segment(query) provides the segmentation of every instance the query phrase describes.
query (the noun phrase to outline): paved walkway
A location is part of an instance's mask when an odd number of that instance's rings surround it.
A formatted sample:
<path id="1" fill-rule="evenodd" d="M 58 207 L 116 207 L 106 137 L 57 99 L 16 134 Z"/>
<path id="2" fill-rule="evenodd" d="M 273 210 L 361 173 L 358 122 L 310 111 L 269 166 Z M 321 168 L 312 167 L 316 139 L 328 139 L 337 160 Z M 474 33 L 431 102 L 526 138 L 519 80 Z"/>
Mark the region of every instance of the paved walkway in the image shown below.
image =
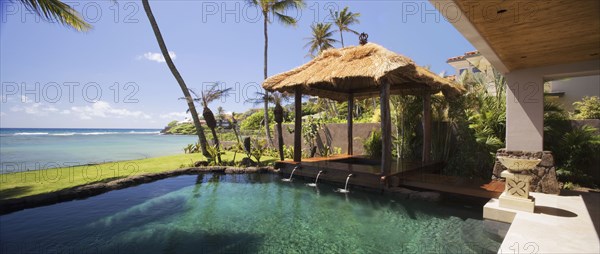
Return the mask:
<path id="1" fill-rule="evenodd" d="M 567 192 L 560 196 L 538 193 L 530 193 L 535 199 L 535 213 L 522 212 L 498 207 L 498 199 L 493 199 L 486 204 L 486 208 L 499 209 L 516 213 L 498 253 L 600 253 L 600 242 L 597 231 L 599 227 L 598 219 L 600 218 L 600 193 L 587 193 Z"/>

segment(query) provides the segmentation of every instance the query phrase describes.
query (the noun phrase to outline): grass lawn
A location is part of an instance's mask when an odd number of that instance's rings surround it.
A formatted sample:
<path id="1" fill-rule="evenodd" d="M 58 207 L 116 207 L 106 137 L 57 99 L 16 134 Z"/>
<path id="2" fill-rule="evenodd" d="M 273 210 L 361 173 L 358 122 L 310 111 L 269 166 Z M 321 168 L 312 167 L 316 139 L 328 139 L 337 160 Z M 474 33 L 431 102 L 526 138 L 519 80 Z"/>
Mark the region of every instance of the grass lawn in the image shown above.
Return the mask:
<path id="1" fill-rule="evenodd" d="M 0 199 L 5 199 L 21 197 L 38 194 L 52 192 L 68 188 L 92 183 L 105 182 L 134 175 L 159 172 L 173 170 L 178 168 L 189 167 L 196 161 L 205 160 L 201 154 L 196 153 L 194 154 L 183 154 L 168 156 L 126 161 L 112 162 L 94 165 L 57 168 L 4 174 L 0 174 Z M 223 161 L 233 161 L 234 152 L 227 152 L 221 156 Z M 274 162 L 275 158 L 263 156 L 260 162 Z M 241 161 L 246 155 L 238 153 L 236 157 L 236 162 Z"/>

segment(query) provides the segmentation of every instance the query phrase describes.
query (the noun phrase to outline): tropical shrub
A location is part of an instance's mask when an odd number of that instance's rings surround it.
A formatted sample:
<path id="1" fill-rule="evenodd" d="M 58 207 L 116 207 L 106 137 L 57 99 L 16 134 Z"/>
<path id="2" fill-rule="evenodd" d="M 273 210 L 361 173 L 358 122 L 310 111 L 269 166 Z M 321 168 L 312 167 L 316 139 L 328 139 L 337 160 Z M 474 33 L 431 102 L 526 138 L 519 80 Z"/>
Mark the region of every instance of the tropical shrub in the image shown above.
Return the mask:
<path id="1" fill-rule="evenodd" d="M 491 73 L 474 73 L 467 71 L 461 75 L 460 81 L 467 90 L 467 94 L 448 102 L 448 122 L 455 133 L 454 138 L 455 145 L 449 152 L 449 161 L 443 172 L 451 175 L 474 176 L 486 179 L 490 177 L 497 149 L 504 147 L 504 143 L 506 124 L 505 107 L 505 95 L 506 81 L 502 75 L 492 69 Z M 491 93 L 487 87 L 493 83 L 495 93 Z"/>
<path id="2" fill-rule="evenodd" d="M 578 127 L 572 127 L 567 113 L 558 102 L 548 99 L 544 102 L 544 150 L 552 151 L 559 181 L 565 182 L 564 188 L 568 188 L 577 185 L 591 187 L 596 187 L 600 184 L 599 179 L 594 179 L 594 164 L 600 162 L 600 136 L 595 128 L 585 125 Z"/>
<path id="3" fill-rule="evenodd" d="M 382 154 L 382 139 L 381 132 L 380 130 L 376 130 L 374 129 L 371 133 L 370 135 L 365 141 L 363 145 L 365 152 L 369 157 L 374 158 L 381 158 Z"/>
<path id="4" fill-rule="evenodd" d="M 421 121 L 422 111 L 422 98 L 418 96 L 407 95 L 403 96 L 394 95 L 390 97 L 392 123 L 395 139 L 392 140 L 393 144 L 392 151 L 398 158 L 413 160 L 420 159 L 422 143 Z"/>
<path id="5" fill-rule="evenodd" d="M 315 153 L 316 153 L 317 143 L 317 138 L 319 134 L 319 131 L 322 127 L 322 119 L 313 119 L 312 117 L 308 117 L 306 121 L 302 126 L 302 136 L 305 142 L 308 146 L 310 153 L 310 157 L 314 157 Z"/>
<path id="6" fill-rule="evenodd" d="M 594 167 L 594 160 L 598 161 L 597 157 L 600 155 L 600 136 L 597 132 L 596 128 L 586 125 L 574 128 L 569 132 L 563 134 L 558 143 L 556 150 L 553 150 L 556 160 L 557 172 L 559 179 L 564 182 L 571 182 L 590 187 L 597 187 L 599 180 L 594 180 L 592 171 L 598 167 Z"/>
<path id="7" fill-rule="evenodd" d="M 208 161 L 209 165 L 213 166 L 221 164 L 221 160 L 219 158 L 222 153 L 218 148 L 216 145 L 209 145 L 206 147 L 208 154 Z"/>
<path id="8" fill-rule="evenodd" d="M 255 158 L 258 164 L 259 162 L 260 164 L 260 160 L 266 153 L 268 148 L 267 145 L 267 141 L 264 139 L 253 139 L 252 141 L 251 156 Z"/>
<path id="9" fill-rule="evenodd" d="M 586 96 L 582 100 L 573 103 L 575 110 L 573 117 L 577 119 L 600 119 L 600 99 L 598 96 L 594 96 L 590 97 Z"/>
<path id="10" fill-rule="evenodd" d="M 261 129 L 264 125 L 264 110 L 258 110 L 240 122 L 240 129 L 244 131 L 245 130 L 257 130 Z M 269 122 L 274 122 L 273 116 L 273 112 L 269 112 Z"/>
<path id="11" fill-rule="evenodd" d="M 289 159 L 293 159 L 294 153 L 294 147 L 292 146 L 284 146 L 284 157 Z"/>
<path id="12" fill-rule="evenodd" d="M 188 154 L 195 153 L 199 153 L 200 151 L 200 145 L 198 142 L 194 144 L 189 144 L 185 147 L 184 148 L 184 153 L 190 153 Z"/>

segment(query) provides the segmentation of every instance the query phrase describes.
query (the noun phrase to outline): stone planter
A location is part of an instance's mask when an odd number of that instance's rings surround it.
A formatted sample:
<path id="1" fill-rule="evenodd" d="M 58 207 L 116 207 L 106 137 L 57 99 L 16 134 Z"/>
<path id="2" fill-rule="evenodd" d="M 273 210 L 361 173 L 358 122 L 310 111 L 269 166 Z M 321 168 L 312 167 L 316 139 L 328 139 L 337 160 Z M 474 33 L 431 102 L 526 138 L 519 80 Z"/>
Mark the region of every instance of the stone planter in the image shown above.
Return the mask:
<path id="1" fill-rule="evenodd" d="M 497 150 L 496 157 L 508 157 L 526 159 L 537 159 L 541 160 L 538 165 L 531 170 L 520 172 L 519 174 L 527 175 L 531 178 L 529 184 L 529 191 L 550 194 L 559 194 L 560 190 L 556 174 L 556 170 L 554 166 L 553 154 L 549 151 L 530 152 L 524 151 L 507 151 L 505 148 Z M 500 175 L 504 170 L 508 170 L 497 158 L 493 170 L 493 174 L 492 178 L 497 179 L 504 178 Z"/>

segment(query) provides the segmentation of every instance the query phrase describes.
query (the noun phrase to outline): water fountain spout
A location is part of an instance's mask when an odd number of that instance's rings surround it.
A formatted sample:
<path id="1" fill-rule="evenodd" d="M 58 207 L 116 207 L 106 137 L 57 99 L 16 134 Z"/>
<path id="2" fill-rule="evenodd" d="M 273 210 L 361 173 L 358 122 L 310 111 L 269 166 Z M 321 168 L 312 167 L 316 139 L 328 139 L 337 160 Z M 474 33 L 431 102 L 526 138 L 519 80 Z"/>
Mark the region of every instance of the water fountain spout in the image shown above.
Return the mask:
<path id="1" fill-rule="evenodd" d="M 338 192 L 343 193 L 349 193 L 348 187 L 348 183 L 351 176 L 353 176 L 353 174 L 349 174 L 347 177 L 345 184 L 345 185 L 344 189 L 338 189 Z"/>
<path id="2" fill-rule="evenodd" d="M 289 178 L 285 178 L 281 180 L 283 181 L 286 182 L 291 182 L 292 180 L 293 175 L 296 170 L 297 169 L 301 166 L 297 166 L 295 167 L 294 167 L 291 173 Z"/>
<path id="3" fill-rule="evenodd" d="M 323 170 L 320 170 L 317 175 L 314 183 L 308 183 L 307 186 L 314 187 L 316 187 L 318 182 L 319 177 L 323 172 Z"/>

